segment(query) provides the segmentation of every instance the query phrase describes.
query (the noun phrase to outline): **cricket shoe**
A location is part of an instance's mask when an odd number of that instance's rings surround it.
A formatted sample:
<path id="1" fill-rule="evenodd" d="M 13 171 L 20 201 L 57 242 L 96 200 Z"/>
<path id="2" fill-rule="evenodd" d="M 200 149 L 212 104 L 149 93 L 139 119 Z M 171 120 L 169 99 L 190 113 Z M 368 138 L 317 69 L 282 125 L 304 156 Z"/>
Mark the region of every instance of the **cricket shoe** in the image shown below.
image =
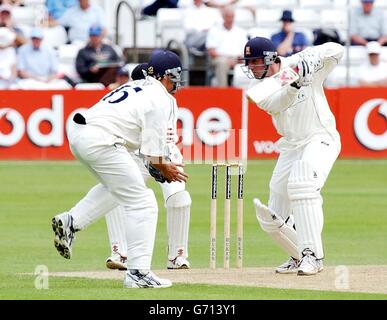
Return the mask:
<path id="1" fill-rule="evenodd" d="M 124 283 L 124 288 L 165 288 L 173 286 L 171 280 L 159 278 L 151 270 L 145 270 L 131 269 L 126 272 Z"/>
<path id="2" fill-rule="evenodd" d="M 75 238 L 75 231 L 73 227 L 73 219 L 71 215 L 67 212 L 55 216 L 52 220 L 52 228 L 55 234 L 54 244 L 56 248 L 60 255 L 67 259 L 70 259 L 72 254 L 72 245 Z"/>
<path id="3" fill-rule="evenodd" d="M 295 259 L 292 257 L 291 256 L 288 260 L 276 268 L 275 272 L 281 274 L 288 274 L 297 273 L 298 270 L 299 260 Z"/>
<path id="4" fill-rule="evenodd" d="M 298 271 L 297 275 L 301 276 L 302 275 L 314 275 L 323 270 L 323 266 L 322 259 L 317 259 L 313 251 L 307 248 L 302 253 L 302 257 L 299 264 Z"/>
<path id="5" fill-rule="evenodd" d="M 123 271 L 123 270 L 127 270 L 126 264 L 127 258 L 121 255 L 117 252 L 113 252 L 111 256 L 106 260 L 106 267 L 110 269 L 117 269 Z"/>
<path id="6" fill-rule="evenodd" d="M 167 265 L 167 269 L 188 269 L 190 268 L 190 264 L 188 260 L 185 257 L 181 256 L 177 256 L 176 258 L 172 260 L 168 260 Z"/>

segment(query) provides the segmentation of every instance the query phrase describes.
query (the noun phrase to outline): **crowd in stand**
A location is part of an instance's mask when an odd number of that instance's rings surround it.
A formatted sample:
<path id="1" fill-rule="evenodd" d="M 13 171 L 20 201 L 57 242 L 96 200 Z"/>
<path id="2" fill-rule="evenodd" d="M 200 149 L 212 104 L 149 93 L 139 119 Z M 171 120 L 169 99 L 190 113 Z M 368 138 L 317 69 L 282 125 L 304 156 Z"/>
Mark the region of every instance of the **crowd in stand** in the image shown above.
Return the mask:
<path id="1" fill-rule="evenodd" d="M 105 13 L 101 7 L 90 0 L 46 0 L 46 17 L 37 23 L 27 32 L 15 23 L 12 14 L 15 7 L 24 5 L 23 1 L 1 0 L 0 5 L 0 89 L 64 89 L 76 87 L 80 83 L 100 83 L 105 87 L 113 88 L 119 83 L 130 78 L 129 71 L 123 66 L 130 61 L 125 61 L 121 49 L 109 41 L 109 30 Z M 184 43 L 191 56 L 206 56 L 213 74 L 211 85 L 224 87 L 230 85 L 230 74 L 240 62 L 244 46 L 249 36 L 246 30 L 235 24 L 235 14 L 234 5 L 242 6 L 255 12 L 256 0 L 149 0 L 143 2 L 144 6 L 141 11 L 142 16 L 155 16 L 160 8 L 171 8 L 184 7 L 183 27 L 186 35 Z M 361 67 L 363 76 L 359 81 L 359 85 L 387 85 L 387 64 L 380 59 L 383 46 L 387 46 L 387 25 L 383 9 L 375 8 L 373 0 L 359 0 L 361 6 L 352 9 L 349 30 L 351 45 L 366 46 L 368 57 L 364 57 L 364 63 Z M 316 45 L 328 41 L 340 42 L 338 33 L 332 30 L 315 29 L 313 42 L 302 32 L 294 28 L 295 19 L 292 10 L 284 9 L 280 18 L 281 27 L 270 36 L 280 56 L 288 56 L 298 52 L 311 45 Z M 66 43 L 75 46 L 78 51 L 74 65 L 77 74 L 76 78 L 60 70 L 57 49 L 45 39 L 48 30 L 53 31 L 54 39 L 64 34 Z"/>
<path id="2" fill-rule="evenodd" d="M 101 83 L 105 86 L 111 85 L 122 72 L 121 67 L 125 66 L 121 51 L 105 41 L 107 33 L 106 19 L 102 8 L 88 0 L 46 0 L 47 18 L 28 30 L 28 34 L 24 34 L 22 30 L 13 24 L 12 13 L 14 7 L 24 3 L 18 2 L 2 1 L 0 9 L 0 89 L 68 89 L 76 86 L 78 82 Z M 59 70 L 58 54 L 53 46 L 45 42 L 45 33 L 48 29 L 55 30 L 54 37 L 60 34 L 60 30 L 65 30 L 66 38 L 66 43 L 78 46 L 79 50 L 75 60 L 75 67 L 79 79 L 74 79 Z"/>

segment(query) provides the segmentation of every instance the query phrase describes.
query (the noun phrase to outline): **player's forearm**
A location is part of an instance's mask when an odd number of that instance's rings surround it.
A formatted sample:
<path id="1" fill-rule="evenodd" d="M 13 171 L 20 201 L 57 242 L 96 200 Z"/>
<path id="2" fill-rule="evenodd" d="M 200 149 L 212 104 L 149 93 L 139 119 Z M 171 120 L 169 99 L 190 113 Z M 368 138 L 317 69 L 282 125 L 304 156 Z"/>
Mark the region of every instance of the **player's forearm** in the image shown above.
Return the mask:
<path id="1" fill-rule="evenodd" d="M 166 161 L 164 157 L 160 156 L 155 156 L 143 155 L 145 159 L 151 163 L 157 168 L 158 168 L 159 170 L 158 165 L 165 163 L 166 163 Z"/>
<path id="2" fill-rule="evenodd" d="M 265 111 L 271 114 L 275 114 L 284 111 L 290 107 L 295 101 L 298 95 L 298 89 L 293 87 L 289 86 L 282 90 L 275 93 L 270 97 L 261 102 L 258 106 Z"/>

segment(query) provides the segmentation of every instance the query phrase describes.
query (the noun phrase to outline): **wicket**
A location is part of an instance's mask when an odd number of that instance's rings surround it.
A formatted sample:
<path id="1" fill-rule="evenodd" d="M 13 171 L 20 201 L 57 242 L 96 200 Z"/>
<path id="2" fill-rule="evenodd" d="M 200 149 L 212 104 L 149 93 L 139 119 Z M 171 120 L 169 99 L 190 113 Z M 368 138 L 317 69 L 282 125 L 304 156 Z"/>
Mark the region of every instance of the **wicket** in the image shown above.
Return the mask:
<path id="1" fill-rule="evenodd" d="M 231 236 L 230 238 L 231 230 L 231 171 L 232 167 L 238 167 L 237 210 L 237 245 L 236 264 L 237 268 L 242 268 L 243 260 L 243 187 L 244 183 L 243 170 L 243 165 L 239 163 L 231 164 L 219 163 L 221 164 L 213 164 L 212 169 L 211 209 L 210 216 L 210 269 L 216 269 L 216 238 L 217 230 L 216 232 L 217 216 L 217 193 L 218 171 L 219 167 L 225 167 L 225 192 L 224 215 L 224 259 L 223 266 L 226 270 L 230 268 L 230 252 Z"/>

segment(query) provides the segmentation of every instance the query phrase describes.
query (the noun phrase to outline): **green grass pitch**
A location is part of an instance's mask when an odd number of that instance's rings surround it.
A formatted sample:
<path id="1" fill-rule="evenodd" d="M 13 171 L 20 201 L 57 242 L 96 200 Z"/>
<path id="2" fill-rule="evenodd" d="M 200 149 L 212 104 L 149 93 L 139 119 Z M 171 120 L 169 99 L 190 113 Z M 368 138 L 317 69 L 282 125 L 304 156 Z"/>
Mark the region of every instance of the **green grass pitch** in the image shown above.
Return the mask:
<path id="1" fill-rule="evenodd" d="M 110 252 L 104 218 L 77 235 L 72 260 L 66 260 L 59 256 L 53 245 L 53 234 L 50 223 L 52 216 L 73 206 L 96 182 L 89 172 L 77 162 L 5 162 L 0 162 L 0 260 L 0 299 L 255 299 L 387 299 L 387 295 L 378 294 L 241 287 L 236 286 L 190 285 L 176 284 L 171 288 L 159 290 L 124 290 L 121 281 L 49 277 L 49 290 L 36 290 L 33 275 L 36 265 L 46 265 L 50 272 L 63 271 L 105 271 L 104 261 Z M 339 160 L 335 165 L 323 190 L 325 222 L 323 236 L 327 265 L 387 265 L 386 243 L 387 217 L 387 160 L 364 161 L 360 160 Z M 256 220 L 252 202 L 253 197 L 258 196 L 265 203 L 268 198 L 268 184 L 275 161 L 249 161 L 245 178 L 245 205 L 244 238 L 245 250 L 244 265 L 248 267 L 276 266 L 287 258 L 260 228 Z M 186 171 L 191 175 L 187 188 L 193 198 L 190 233 L 190 260 L 194 268 L 208 268 L 209 257 L 210 165 L 186 165 Z M 159 217 L 152 269 L 164 269 L 166 265 L 166 240 L 165 211 L 161 198 L 161 191 L 153 180 L 151 185 L 159 201 Z M 221 221 L 219 221 L 218 247 L 218 263 L 220 266 L 222 249 Z M 223 182 L 219 176 L 219 215 L 222 216 Z M 234 177 L 233 184 L 234 198 L 236 182 Z M 236 201 L 232 201 L 232 207 L 235 212 Z M 231 251 L 231 257 L 235 258 L 235 251 Z M 232 228 L 235 235 L 235 224 Z"/>

